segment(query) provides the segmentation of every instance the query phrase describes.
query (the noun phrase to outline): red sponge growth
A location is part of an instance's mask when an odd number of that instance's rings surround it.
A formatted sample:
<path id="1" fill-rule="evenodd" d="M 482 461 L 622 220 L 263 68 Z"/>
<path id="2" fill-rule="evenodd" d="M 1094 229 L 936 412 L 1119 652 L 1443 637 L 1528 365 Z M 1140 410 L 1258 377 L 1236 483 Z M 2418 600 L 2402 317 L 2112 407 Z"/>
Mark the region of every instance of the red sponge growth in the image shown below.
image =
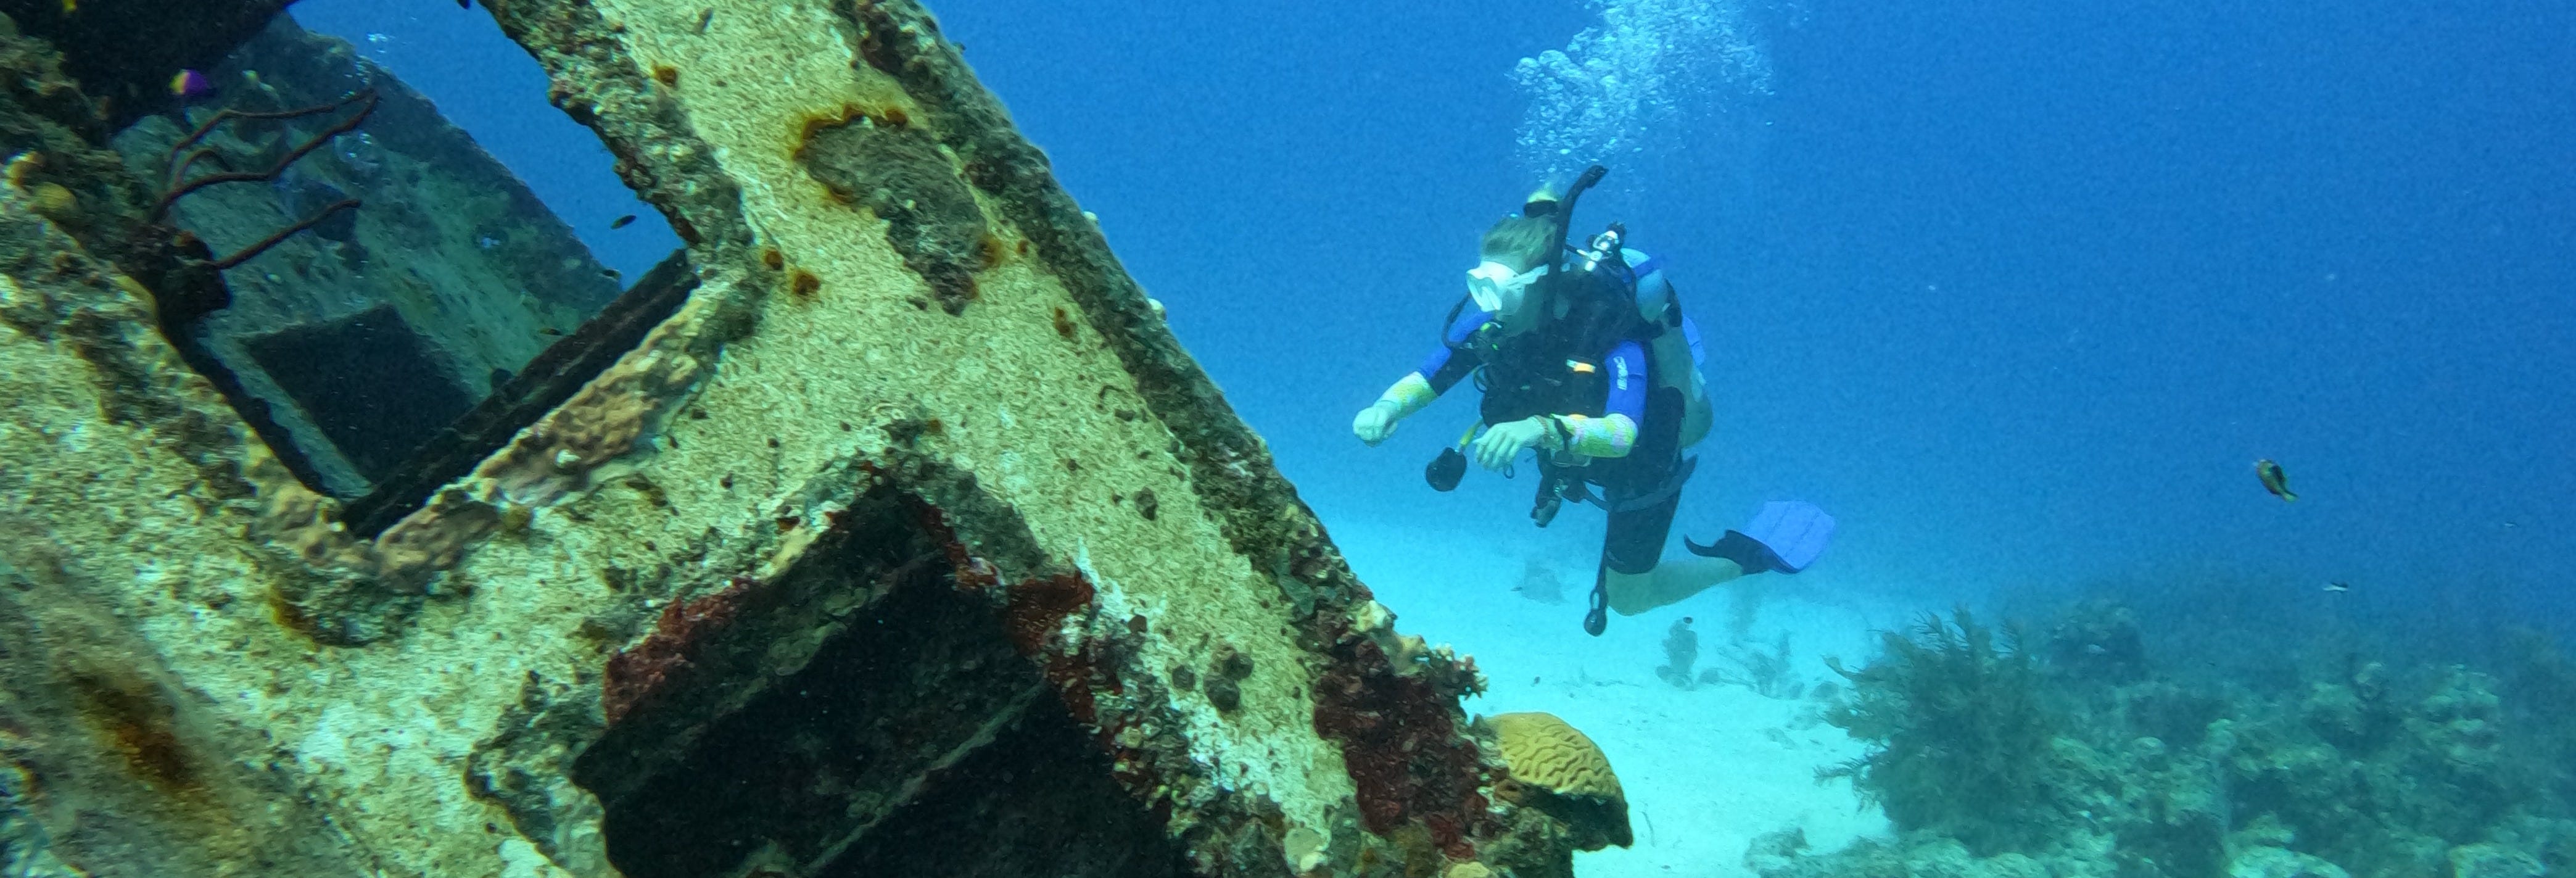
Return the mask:
<path id="1" fill-rule="evenodd" d="M 706 635 L 731 624 L 755 580 L 748 576 L 736 576 L 725 589 L 690 600 L 667 603 L 653 631 L 644 640 L 609 658 L 603 678 L 603 706 L 609 723 L 614 724 L 639 705 L 646 702 L 674 676 L 686 671 Z"/>
<path id="2" fill-rule="evenodd" d="M 1455 733 L 1457 693 L 1440 691 L 1421 675 L 1398 675 L 1379 647 L 1367 639 L 1354 637 L 1336 646 L 1337 662 L 1317 681 L 1314 725 L 1318 735 L 1338 742 L 1356 788 L 1364 825 L 1372 832 L 1385 837 L 1409 821 L 1419 820 L 1446 855 L 1459 860 L 1473 859 L 1474 850 L 1467 837 L 1491 829 L 1477 824 L 1487 819 L 1487 801 L 1478 791 L 1482 768 L 1475 745 Z"/>
<path id="3" fill-rule="evenodd" d="M 1054 684 L 1073 718 L 1092 726 L 1098 722 L 1093 684 L 1104 676 L 1098 666 L 1102 645 L 1086 642 L 1073 649 L 1049 650 L 1065 619 L 1090 607 L 1095 596 L 1094 586 L 1080 573 L 1064 573 L 1030 578 L 1011 585 L 1002 617 L 1012 643 L 1024 655 L 1039 659 L 1048 680 Z"/>
<path id="4" fill-rule="evenodd" d="M 1005 612 L 1005 620 L 1013 643 L 1023 655 L 1037 656 L 1048 645 L 1066 618 L 1090 606 L 1095 594 L 1093 586 L 1079 573 L 1063 573 L 1045 577 L 1034 577 L 1012 585 L 1009 590 Z"/>

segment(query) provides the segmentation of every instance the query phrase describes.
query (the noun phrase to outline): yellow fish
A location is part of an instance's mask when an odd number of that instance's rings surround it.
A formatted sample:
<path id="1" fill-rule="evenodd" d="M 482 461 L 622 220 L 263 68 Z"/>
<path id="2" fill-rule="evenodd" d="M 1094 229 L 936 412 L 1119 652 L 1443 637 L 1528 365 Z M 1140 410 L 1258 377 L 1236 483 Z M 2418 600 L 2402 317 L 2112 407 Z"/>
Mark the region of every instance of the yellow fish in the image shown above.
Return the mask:
<path id="1" fill-rule="evenodd" d="M 62 10 L 65 15 L 74 14 L 77 10 L 77 0 L 62 0 Z"/>
<path id="2" fill-rule="evenodd" d="M 2294 502 L 2298 496 L 2288 488 L 2285 473 L 2280 465 L 2269 459 L 2260 459 L 2255 464 L 2255 471 L 2264 488 L 2270 493 L 2288 502 Z"/>

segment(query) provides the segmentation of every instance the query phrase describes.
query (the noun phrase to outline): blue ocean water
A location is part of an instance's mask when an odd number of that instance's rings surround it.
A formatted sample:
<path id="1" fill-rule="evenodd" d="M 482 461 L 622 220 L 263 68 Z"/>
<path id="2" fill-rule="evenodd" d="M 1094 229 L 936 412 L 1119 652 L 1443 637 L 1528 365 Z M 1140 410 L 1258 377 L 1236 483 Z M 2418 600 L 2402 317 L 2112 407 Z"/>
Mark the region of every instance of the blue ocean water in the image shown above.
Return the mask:
<path id="1" fill-rule="evenodd" d="M 1422 489 L 1418 468 L 1472 411 L 1448 400 L 1376 450 L 1350 441 L 1348 416 L 1425 354 L 1481 232 L 1547 170 L 1515 145 L 1527 119 L 1586 120 L 1514 79 L 1515 65 L 1613 20 L 1659 24 L 1702 42 L 1595 57 L 1678 80 L 1665 102 L 1606 125 L 1641 151 L 1597 156 L 1613 173 L 1577 222 L 1628 221 L 1638 247 L 1667 256 L 1687 307 L 1709 334 L 1709 376 L 1720 417 L 1680 523 L 1704 538 L 1771 498 L 1811 498 L 1841 517 L 1839 544 L 1815 576 L 1930 601 L 1979 600 L 1999 586 L 2272 592 L 2278 613 L 2360 612 L 2397 626 L 2567 617 L 2564 574 L 2576 556 L 2576 470 L 2564 451 L 2576 363 L 2576 168 L 2565 148 L 2576 133 L 2576 9 L 2539 2 L 2441 8 L 2389 3 L 2128 4 L 2116 9 L 2042 3 L 1770 5 L 1612 0 L 1464 7 L 961 4 L 942 9 L 946 29 L 1104 227 L 1134 274 L 1170 306 L 1174 325 L 1330 523 L 1369 528 L 1377 515 L 1465 524 L 1454 536 L 1500 554 L 1531 537 L 1521 488 L 1443 496 Z M 2261 491 L 2250 465 L 2278 459 L 2303 499 L 2286 505 Z M 1460 583 L 1451 599 L 1476 600 L 1491 583 Z"/>
<path id="2" fill-rule="evenodd" d="M 1922 610 L 2107 594 L 2228 638 L 2354 628 L 2442 659 L 2480 657 L 2506 622 L 2569 632 L 2576 553 L 2576 155 L 2576 6 L 2525 0 L 2447 6 L 2383 2 L 1866 4 L 1825 0 L 1512 0 L 1487 5 L 965 2 L 938 6 L 945 30 L 1103 228 L 1123 260 L 1390 605 L 1435 639 L 1556 655 L 1594 649 L 1635 667 L 1675 616 L 1726 612 L 1717 592 L 1583 638 L 1578 599 L 1541 607 L 1509 597 L 1529 561 L 1588 578 L 1601 517 L 1577 510 L 1544 532 L 1527 522 L 1529 484 L 1478 472 L 1451 495 L 1424 487 L 1421 466 L 1473 416 L 1470 402 L 1444 399 L 1374 449 L 1351 437 L 1351 416 L 1430 351 L 1483 229 L 1546 177 L 1592 160 L 1612 168 L 1576 224 L 1626 221 L 1636 247 L 1663 256 L 1711 354 L 1706 370 L 1719 416 L 1675 528 L 1705 541 L 1770 499 L 1810 499 L 1839 517 L 1836 545 L 1815 568 L 1775 586 L 1820 602 Z M 637 210 L 591 136 L 542 106 L 543 76 L 477 12 L 376 0 L 305 0 L 298 18 L 349 38 L 414 83 L 532 182 L 610 264 L 634 276 L 674 244 L 653 221 L 611 234 L 604 220 Z M 2281 462 L 2299 501 L 2270 497 L 2252 472 L 2259 457 Z M 1498 680 L 1495 702 L 1538 692 Z"/>

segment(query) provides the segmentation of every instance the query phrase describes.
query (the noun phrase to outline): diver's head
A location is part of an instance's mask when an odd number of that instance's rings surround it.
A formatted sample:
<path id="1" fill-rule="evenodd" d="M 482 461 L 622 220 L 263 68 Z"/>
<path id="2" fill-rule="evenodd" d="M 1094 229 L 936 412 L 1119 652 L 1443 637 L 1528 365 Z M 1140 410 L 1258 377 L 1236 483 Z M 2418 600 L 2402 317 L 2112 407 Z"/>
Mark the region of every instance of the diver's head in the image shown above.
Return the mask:
<path id="1" fill-rule="evenodd" d="M 1545 273 L 1558 241 L 1558 231 L 1554 222 L 1525 209 L 1524 214 L 1507 217 L 1493 225 L 1483 236 L 1480 247 L 1481 264 L 1468 272 L 1469 293 L 1480 309 L 1499 314 L 1515 313 L 1525 299 L 1528 288 Z"/>
<path id="2" fill-rule="evenodd" d="M 1558 245 L 1560 233 L 1552 217 L 1542 214 L 1535 215 L 1526 213 L 1504 217 L 1488 229 L 1481 239 L 1480 254 L 1484 261 L 1501 263 L 1517 274 L 1548 263 Z"/>

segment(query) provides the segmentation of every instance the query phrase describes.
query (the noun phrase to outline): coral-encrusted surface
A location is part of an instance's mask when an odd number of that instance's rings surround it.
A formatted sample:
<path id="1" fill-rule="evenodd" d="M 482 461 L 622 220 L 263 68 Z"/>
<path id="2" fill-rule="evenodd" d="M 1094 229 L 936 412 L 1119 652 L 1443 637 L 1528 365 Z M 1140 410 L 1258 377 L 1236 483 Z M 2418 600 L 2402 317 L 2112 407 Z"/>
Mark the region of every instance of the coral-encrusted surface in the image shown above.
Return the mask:
<path id="1" fill-rule="evenodd" d="M 1457 735 L 1455 702 L 1441 696 L 1423 676 L 1398 674 L 1377 645 L 1361 638 L 1350 645 L 1337 664 L 1317 679 L 1318 705 L 1314 722 L 1317 733 L 1338 742 L 1357 788 L 1359 809 L 1370 831 L 1388 835 L 1413 823 L 1422 826 L 1444 853 L 1461 860 L 1474 857 L 1467 835 L 1475 822 L 1484 819 L 1487 800 L 1479 791 L 1480 763 L 1475 746 Z"/>
<path id="2" fill-rule="evenodd" d="M 668 602 L 653 629 L 645 638 L 608 658 L 603 681 L 603 710 L 608 722 L 615 723 L 689 666 L 707 632 L 727 627 L 739 611 L 747 590 L 757 583 L 743 576 L 721 590 L 696 597 Z"/>
<path id="3" fill-rule="evenodd" d="M 98 874 L 361 874 L 376 859 L 331 825 L 331 807 L 306 797 L 304 775 L 267 745 L 276 728 L 241 721 L 240 706 L 318 668 L 277 663 L 251 642 L 274 630 L 255 585 L 269 578 L 260 554 L 239 542 L 257 483 L 284 477 L 271 460 L 245 444 L 241 426 L 155 335 L 146 296 L 29 209 L 28 191 L 0 187 L 0 383 L 6 414 L 0 421 L 0 749 L 15 811 L 44 830 L 48 856 Z"/>
<path id="4" fill-rule="evenodd" d="M 1471 856 L 1520 878 L 1569 874 L 1549 817 L 1487 800 L 1494 765 L 1466 736 L 1456 698 L 1474 686 L 1473 670 L 1353 617 L 1372 605 L 1316 522 L 1029 147 L 916 6 L 836 0 L 679 6 L 647 0 L 491 0 L 488 10 L 550 70 L 553 102 L 600 134 L 629 180 L 681 231 L 701 282 L 684 306 L 561 407 L 373 539 L 340 527 L 338 504 L 298 487 L 162 348 L 126 286 L 75 258 L 57 235 L 10 264 L 0 371 L 19 401 L 0 443 L 1 472 L 74 468 L 76 478 L 11 482 L 2 508 L 31 510 L 28 536 L 84 551 L 35 566 L 64 569 L 111 622 L 149 643 L 180 717 L 203 716 L 210 752 L 248 759 L 369 869 L 397 875 L 906 874 L 1438 874 Z M 869 187 L 870 156 L 903 160 L 886 198 Z M 898 191 L 943 191 L 933 215 L 903 216 Z M 146 736 L 139 766 L 176 765 Z M 327 865 L 280 874 L 356 874 Z"/>

